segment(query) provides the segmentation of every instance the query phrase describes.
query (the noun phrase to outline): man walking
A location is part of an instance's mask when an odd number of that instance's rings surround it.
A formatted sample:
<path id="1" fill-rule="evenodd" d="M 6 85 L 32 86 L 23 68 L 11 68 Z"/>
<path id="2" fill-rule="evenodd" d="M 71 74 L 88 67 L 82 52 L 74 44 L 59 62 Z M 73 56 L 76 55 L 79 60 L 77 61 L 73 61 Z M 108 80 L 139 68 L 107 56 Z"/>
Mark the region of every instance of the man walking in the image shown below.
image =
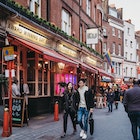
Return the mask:
<path id="1" fill-rule="evenodd" d="M 80 81 L 79 79 L 79 86 L 78 90 L 80 97 L 79 107 L 77 115 L 78 115 L 78 116 L 77 120 L 81 128 L 80 136 L 82 139 L 86 139 L 87 137 L 88 122 L 88 118 L 89 112 L 93 112 L 94 103 L 93 99 L 93 95 L 91 90 L 88 90 L 88 88 L 85 84 L 86 80 L 85 82 L 85 79 L 81 79 Z M 82 119 L 83 117 L 84 115 L 84 119 Z M 84 124 L 83 122 L 84 120 Z"/>
<path id="2" fill-rule="evenodd" d="M 128 114 L 128 116 L 130 120 L 132 127 L 132 132 L 134 140 L 140 140 L 140 93 L 139 80 L 135 79 L 134 78 L 133 84 L 133 88 L 127 90 L 124 96 L 124 104 L 125 110 Z"/>

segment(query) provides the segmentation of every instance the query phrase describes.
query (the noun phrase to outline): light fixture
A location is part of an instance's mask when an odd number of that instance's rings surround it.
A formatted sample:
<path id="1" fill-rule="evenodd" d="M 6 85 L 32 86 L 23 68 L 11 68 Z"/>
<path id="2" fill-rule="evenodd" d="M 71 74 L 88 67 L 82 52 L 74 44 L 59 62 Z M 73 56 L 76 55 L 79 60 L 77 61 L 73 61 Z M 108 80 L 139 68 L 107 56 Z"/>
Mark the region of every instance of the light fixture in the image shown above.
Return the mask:
<path id="1" fill-rule="evenodd" d="M 64 69 L 65 65 L 64 63 L 60 62 L 58 64 L 59 69 L 62 70 Z"/>

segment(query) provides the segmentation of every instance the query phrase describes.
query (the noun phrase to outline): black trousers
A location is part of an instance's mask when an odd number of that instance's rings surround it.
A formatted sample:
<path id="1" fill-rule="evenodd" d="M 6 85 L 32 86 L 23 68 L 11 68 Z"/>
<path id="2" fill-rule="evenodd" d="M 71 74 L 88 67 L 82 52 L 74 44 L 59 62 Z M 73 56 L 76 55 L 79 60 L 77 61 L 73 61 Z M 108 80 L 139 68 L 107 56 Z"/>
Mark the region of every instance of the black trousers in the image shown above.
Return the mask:
<path id="1" fill-rule="evenodd" d="M 128 112 L 128 116 L 130 120 L 132 127 L 132 132 L 134 140 L 140 140 L 140 112 Z"/>
<path id="2" fill-rule="evenodd" d="M 75 131 L 76 129 L 76 120 L 75 116 L 76 118 L 76 113 L 69 110 L 70 111 L 64 111 L 63 120 L 63 125 L 64 133 L 66 133 L 67 129 L 67 124 L 68 116 L 69 114 L 72 122 L 73 128 Z"/>

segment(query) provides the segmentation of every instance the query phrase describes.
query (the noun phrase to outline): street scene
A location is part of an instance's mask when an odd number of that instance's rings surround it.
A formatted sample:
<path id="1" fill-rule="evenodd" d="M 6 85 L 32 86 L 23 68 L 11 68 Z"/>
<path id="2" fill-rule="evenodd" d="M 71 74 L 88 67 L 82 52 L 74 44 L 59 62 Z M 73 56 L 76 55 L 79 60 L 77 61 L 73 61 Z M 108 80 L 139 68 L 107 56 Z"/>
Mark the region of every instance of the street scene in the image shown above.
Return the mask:
<path id="1" fill-rule="evenodd" d="M 59 121 L 54 121 L 53 116 L 53 114 L 44 114 L 44 115 L 33 118 L 32 117 L 30 121 L 29 119 L 29 126 L 26 125 L 26 124 L 22 127 L 13 127 L 13 132 L 11 136 L 7 138 L 0 137 L 0 139 L 5 140 L 32 140 L 79 140 L 81 139 L 79 135 L 80 131 L 80 128 L 77 124 L 77 132 L 74 136 L 72 133 L 73 132 L 71 120 L 68 120 L 68 131 L 65 138 L 60 138 L 63 131 L 63 123 L 62 114 L 59 114 Z M 126 113 L 124 110 L 122 103 L 119 103 L 118 110 L 116 110 L 114 105 L 114 108 L 112 113 L 108 112 L 107 108 L 101 109 L 95 109 L 94 112 L 94 122 L 95 120 L 94 132 L 92 137 L 88 131 L 88 136 L 87 140 L 133 140 L 132 134 L 131 131 L 131 127 L 130 122 Z M 0 129 L 0 133 L 2 133 L 2 126 Z"/>
<path id="2" fill-rule="evenodd" d="M 138 15 L 140 2 L 139 0 L 50 0 L 0 0 L 0 134 L 0 139 L 5 140 L 61 140 L 59 139 L 69 140 L 140 140 L 140 47 L 140 19 Z"/>

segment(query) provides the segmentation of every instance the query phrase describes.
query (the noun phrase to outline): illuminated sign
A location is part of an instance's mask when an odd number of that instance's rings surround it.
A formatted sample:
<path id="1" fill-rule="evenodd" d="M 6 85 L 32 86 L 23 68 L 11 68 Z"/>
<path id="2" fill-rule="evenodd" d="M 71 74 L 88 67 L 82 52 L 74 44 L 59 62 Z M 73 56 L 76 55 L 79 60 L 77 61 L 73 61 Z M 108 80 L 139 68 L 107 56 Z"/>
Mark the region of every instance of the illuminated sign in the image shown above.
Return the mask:
<path id="1" fill-rule="evenodd" d="M 30 40 L 35 43 L 40 44 L 44 46 L 46 46 L 47 42 L 47 39 L 44 37 L 40 35 L 39 34 L 27 29 L 28 28 L 23 28 L 25 27 L 21 26 L 17 23 L 18 24 L 8 21 L 7 28 L 6 30 L 10 32 L 26 39 Z"/>
<path id="2" fill-rule="evenodd" d="M 59 45 L 58 48 L 59 51 L 63 53 L 76 58 L 77 57 L 77 53 L 74 51 L 62 45 Z"/>

